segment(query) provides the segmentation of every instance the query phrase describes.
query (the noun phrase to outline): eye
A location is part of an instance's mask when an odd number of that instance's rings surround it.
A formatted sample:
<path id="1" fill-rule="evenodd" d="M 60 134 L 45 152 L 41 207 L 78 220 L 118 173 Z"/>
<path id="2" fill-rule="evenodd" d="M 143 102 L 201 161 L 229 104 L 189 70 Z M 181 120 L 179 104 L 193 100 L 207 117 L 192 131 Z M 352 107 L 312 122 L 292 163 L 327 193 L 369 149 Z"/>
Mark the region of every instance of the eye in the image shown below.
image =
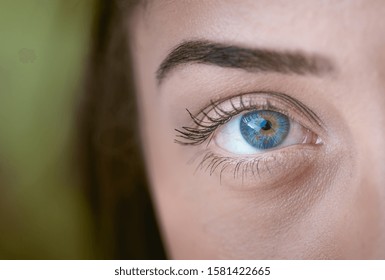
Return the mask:
<path id="1" fill-rule="evenodd" d="M 235 154 L 252 154 L 264 152 L 267 150 L 277 148 L 298 144 L 314 144 L 320 141 L 317 135 L 282 113 L 270 110 L 255 110 L 234 117 L 220 128 L 214 138 L 217 145 L 228 152 Z"/>
<path id="2" fill-rule="evenodd" d="M 216 172 L 222 183 L 254 187 L 254 181 L 264 182 L 264 186 L 273 185 L 284 180 L 289 180 L 308 167 L 315 158 L 317 153 L 321 152 L 321 145 L 315 144 L 324 144 L 323 140 L 328 137 L 324 122 L 310 109 L 300 101 L 283 93 L 267 92 L 255 92 L 242 94 L 222 100 L 212 102 L 195 115 L 186 109 L 192 121 L 190 125 L 175 129 L 177 133 L 175 142 L 182 145 L 195 146 L 200 146 L 195 157 L 191 161 L 201 157 L 198 169 L 206 171 L 211 175 Z M 270 175 L 274 169 L 275 176 Z"/>

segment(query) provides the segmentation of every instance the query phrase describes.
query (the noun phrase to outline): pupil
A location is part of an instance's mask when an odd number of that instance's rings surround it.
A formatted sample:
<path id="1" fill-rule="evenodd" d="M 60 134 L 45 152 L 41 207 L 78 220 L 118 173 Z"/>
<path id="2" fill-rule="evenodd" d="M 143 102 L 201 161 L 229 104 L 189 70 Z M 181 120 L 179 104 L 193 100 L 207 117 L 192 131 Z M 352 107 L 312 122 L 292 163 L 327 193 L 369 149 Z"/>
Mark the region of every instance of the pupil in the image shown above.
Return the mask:
<path id="1" fill-rule="evenodd" d="M 261 122 L 261 129 L 267 131 L 265 130 L 270 130 L 271 128 L 271 122 L 267 120 L 265 120 Z"/>

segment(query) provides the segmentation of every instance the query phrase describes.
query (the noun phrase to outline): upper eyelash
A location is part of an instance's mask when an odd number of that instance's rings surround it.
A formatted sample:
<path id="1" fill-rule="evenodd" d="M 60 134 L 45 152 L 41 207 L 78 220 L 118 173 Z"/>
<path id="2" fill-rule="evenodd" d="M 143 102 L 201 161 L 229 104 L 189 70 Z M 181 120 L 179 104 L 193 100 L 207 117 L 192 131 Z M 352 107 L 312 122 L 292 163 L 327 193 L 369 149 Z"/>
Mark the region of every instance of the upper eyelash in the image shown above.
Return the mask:
<path id="1" fill-rule="evenodd" d="M 175 137 L 181 138 L 188 141 L 186 141 L 175 139 L 175 142 L 184 145 L 198 145 L 206 141 L 220 125 L 227 123 L 234 115 L 238 114 L 243 111 L 238 109 L 231 103 L 234 110 L 230 112 L 227 112 L 217 106 L 221 103 L 212 101 L 208 111 L 214 110 L 220 117 L 216 118 L 211 118 L 206 112 L 207 108 L 200 111 L 196 117 L 187 109 L 186 109 L 188 113 L 192 119 L 196 127 L 191 127 L 183 126 L 182 129 L 184 130 L 176 129 L 174 130 L 180 134 Z M 206 122 L 202 119 L 206 118 L 211 122 Z M 203 118 L 199 118 L 200 114 Z"/>
<path id="2" fill-rule="evenodd" d="M 182 145 L 200 145 L 210 138 L 208 145 L 214 132 L 218 127 L 230 121 L 232 117 L 242 112 L 253 109 L 264 110 L 268 109 L 277 111 L 289 115 L 291 115 L 274 106 L 267 99 L 265 105 L 260 106 L 260 108 L 255 108 L 255 106 L 246 106 L 243 100 L 244 96 L 254 93 L 246 93 L 244 94 L 229 98 L 232 110 L 226 111 L 219 107 L 219 105 L 228 100 L 211 101 L 209 106 L 199 111 L 197 115 L 193 115 L 188 109 L 186 109 L 192 120 L 195 125 L 194 127 L 184 126 L 180 129 L 174 129 L 178 133 L 176 136 L 175 142 Z M 322 122 L 316 114 L 299 101 L 285 94 L 273 92 L 267 92 L 255 93 L 253 94 L 268 94 L 274 97 L 278 97 L 283 100 L 294 105 L 301 110 L 309 121 L 316 123 L 320 127 L 322 127 Z M 240 104 L 237 109 L 232 100 L 235 98 L 239 98 Z M 208 113 L 213 111 L 220 117 L 214 118 L 209 116 Z M 206 118 L 209 121 L 205 121 Z"/>

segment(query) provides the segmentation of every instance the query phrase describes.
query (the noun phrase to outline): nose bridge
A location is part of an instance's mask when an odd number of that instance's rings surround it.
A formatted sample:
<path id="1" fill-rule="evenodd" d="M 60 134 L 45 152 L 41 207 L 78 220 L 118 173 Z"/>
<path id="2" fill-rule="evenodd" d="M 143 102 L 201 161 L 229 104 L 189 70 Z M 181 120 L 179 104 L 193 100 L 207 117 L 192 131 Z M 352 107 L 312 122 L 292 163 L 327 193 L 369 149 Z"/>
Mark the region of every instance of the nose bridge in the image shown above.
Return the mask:
<path id="1" fill-rule="evenodd" d="M 384 205 L 385 203 L 385 51 L 378 52 L 375 52 L 371 69 L 368 70 L 367 76 L 368 86 L 369 88 L 368 97 L 362 98 L 367 104 L 367 109 L 372 115 L 370 122 L 368 119 L 367 125 L 364 129 L 366 134 L 372 144 L 370 148 L 372 155 L 372 161 L 371 168 L 377 170 L 376 174 L 377 182 L 381 187 L 383 194 Z"/>
<path id="2" fill-rule="evenodd" d="M 368 91 L 361 99 L 366 105 L 365 107 L 369 116 L 367 120 L 363 120 L 362 132 L 367 139 L 367 145 L 365 145 L 362 162 L 364 177 L 364 181 L 362 185 L 362 191 L 367 192 L 374 191 L 372 198 L 369 202 L 374 211 L 373 218 L 377 220 L 379 233 L 378 236 L 372 236 L 377 239 L 378 251 L 382 258 L 385 258 L 385 51 L 381 49 L 372 53 L 368 70 L 366 76 Z M 365 118 L 365 112 L 361 115 Z M 377 203 L 378 207 L 374 207 Z"/>
<path id="3" fill-rule="evenodd" d="M 382 238 L 381 240 L 383 245 L 382 250 L 384 255 L 383 258 L 385 258 L 385 49 L 381 47 L 379 54 L 379 64 L 378 69 L 375 76 L 379 86 L 378 87 L 379 91 L 378 93 L 380 97 L 379 99 L 380 101 L 378 105 L 380 108 L 380 119 L 378 131 L 379 137 L 379 145 L 381 146 L 381 150 L 378 154 L 378 159 L 379 169 L 378 173 L 380 178 L 378 183 L 380 187 L 381 212 L 382 214 L 382 222 L 380 223 L 382 226 L 381 230 L 382 234 Z"/>
<path id="4" fill-rule="evenodd" d="M 385 52 L 376 39 L 365 41 L 353 51 L 348 52 L 350 59 L 342 67 L 341 84 L 343 84 L 343 97 L 338 104 L 340 112 L 351 134 L 346 140 L 351 140 L 353 144 L 349 147 L 355 167 L 351 176 L 359 180 L 356 189 L 353 185 L 348 190 L 354 198 L 351 211 L 358 215 L 357 219 L 362 223 L 361 235 L 366 231 L 366 246 L 370 248 L 367 257 L 372 258 L 385 258 Z"/>

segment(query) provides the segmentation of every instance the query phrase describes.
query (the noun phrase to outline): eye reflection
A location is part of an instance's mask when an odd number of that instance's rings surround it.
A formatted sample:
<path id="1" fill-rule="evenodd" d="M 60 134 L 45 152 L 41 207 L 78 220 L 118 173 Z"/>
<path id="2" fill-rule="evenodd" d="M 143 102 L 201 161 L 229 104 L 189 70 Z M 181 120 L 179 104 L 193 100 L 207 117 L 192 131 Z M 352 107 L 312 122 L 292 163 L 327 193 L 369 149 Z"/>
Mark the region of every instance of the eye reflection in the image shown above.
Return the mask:
<path id="1" fill-rule="evenodd" d="M 219 130 L 215 137 L 215 141 L 219 147 L 229 152 L 236 154 L 252 154 L 265 152 L 265 150 L 299 144 L 316 144 L 318 140 L 318 136 L 295 121 L 281 113 L 269 110 L 256 110 L 234 117 Z"/>

